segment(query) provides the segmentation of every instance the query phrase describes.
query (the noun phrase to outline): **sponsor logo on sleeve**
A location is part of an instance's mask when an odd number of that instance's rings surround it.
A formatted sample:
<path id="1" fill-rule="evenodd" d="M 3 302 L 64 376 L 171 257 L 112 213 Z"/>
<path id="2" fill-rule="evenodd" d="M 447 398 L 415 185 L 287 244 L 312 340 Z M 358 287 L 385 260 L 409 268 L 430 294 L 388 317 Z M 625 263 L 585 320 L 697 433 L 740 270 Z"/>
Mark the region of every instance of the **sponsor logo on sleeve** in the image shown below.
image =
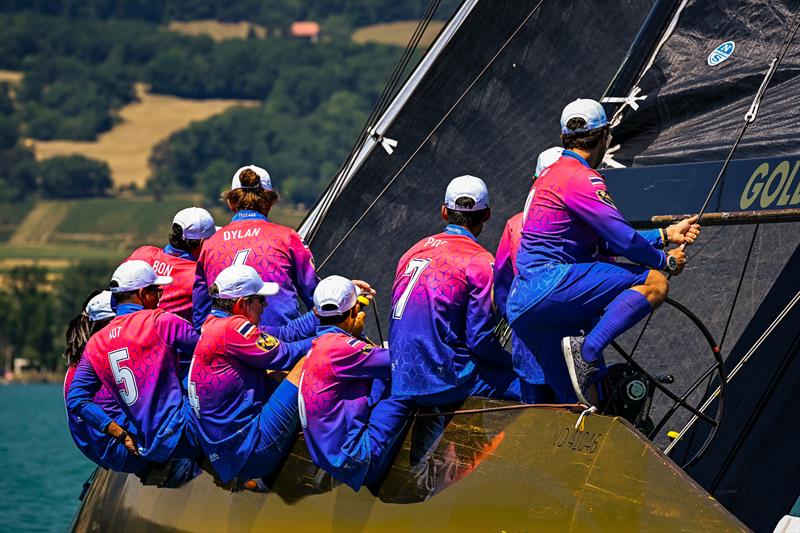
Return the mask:
<path id="1" fill-rule="evenodd" d="M 616 209 L 616 207 L 610 195 L 607 191 L 603 190 L 597 190 L 596 193 L 597 197 L 604 203 L 609 206 Z"/>
<path id="2" fill-rule="evenodd" d="M 267 352 L 278 346 L 279 342 L 276 338 L 264 333 L 262 333 L 259 337 L 256 343 L 259 348 L 266 352 Z"/>

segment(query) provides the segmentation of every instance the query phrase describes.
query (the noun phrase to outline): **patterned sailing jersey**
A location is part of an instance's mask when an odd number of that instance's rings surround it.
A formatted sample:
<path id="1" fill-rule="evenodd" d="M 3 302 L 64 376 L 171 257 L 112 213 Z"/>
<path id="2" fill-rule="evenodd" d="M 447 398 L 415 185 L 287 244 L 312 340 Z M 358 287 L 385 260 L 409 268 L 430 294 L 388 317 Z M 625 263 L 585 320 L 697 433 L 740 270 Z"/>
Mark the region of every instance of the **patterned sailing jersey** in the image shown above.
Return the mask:
<path id="1" fill-rule="evenodd" d="M 465 228 L 449 224 L 444 232 L 422 239 L 401 257 L 392 289 L 392 313 L 389 336 L 392 364 L 392 394 L 398 396 L 418 396 L 436 393 L 458 386 L 471 377 L 475 368 L 473 356 L 499 366 L 511 366 L 510 354 L 505 352 L 493 333 L 496 325 L 492 299 L 493 277 L 492 266 L 494 259 Z"/>
<path id="2" fill-rule="evenodd" d="M 211 310 L 208 289 L 222 270 L 234 264 L 246 264 L 252 266 L 264 281 L 277 283 L 280 287 L 280 293 L 270 297 L 261 317 L 261 325 L 283 325 L 300 314 L 297 299 L 301 299 L 309 310 L 313 307 L 313 293 L 319 281 L 313 262 L 312 254 L 297 232 L 290 228 L 270 222 L 266 217 L 255 211 L 239 211 L 234 216 L 231 223 L 222 228 L 214 235 L 205 241 L 197 265 L 193 294 L 194 314 L 193 322 L 196 328 L 200 328 Z"/>
<path id="3" fill-rule="evenodd" d="M 198 338 L 190 323 L 173 314 L 160 310 L 144 310 L 140 305 L 122 304 L 118 308 L 116 317 L 90 339 L 75 373 L 67 399 L 68 409 L 101 431 L 111 422 L 110 416 L 92 401 L 103 386 L 109 390 L 130 422 L 135 426 L 140 454 L 149 461 L 162 462 L 169 458 L 180 440 L 186 420 L 183 395 L 178 375 L 178 350 L 191 353 Z"/>
<path id="4" fill-rule="evenodd" d="M 517 273 L 516 260 L 517 253 L 521 239 L 523 219 L 524 213 L 520 212 L 509 219 L 506 224 L 495 257 L 494 290 L 494 299 L 495 305 L 501 315 L 505 316 L 506 310 L 506 304 L 511 285 Z"/>
<path id="5" fill-rule="evenodd" d="M 321 326 L 304 365 L 299 389 L 300 415 L 309 452 L 314 463 L 355 488 L 360 486 L 370 466 L 369 440 L 360 438 L 368 426 L 372 405 L 371 393 L 374 379 L 387 380 L 391 373 L 389 350 L 371 345 L 353 337 L 335 326 Z"/>
<path id="6" fill-rule="evenodd" d="M 201 337 L 196 347 L 189 374 L 188 396 L 193 418 L 204 450 L 219 475 L 224 479 L 230 479 L 236 475 L 250 456 L 258 440 L 258 418 L 270 394 L 267 385 L 265 370 L 289 370 L 307 351 L 311 344 L 310 340 L 291 343 L 284 343 L 262 331 L 244 317 L 215 309 L 203 325 Z"/>
<path id="7" fill-rule="evenodd" d="M 143 246 L 134 251 L 126 260 L 142 260 L 151 265 L 156 273 L 161 276 L 169 276 L 173 277 L 173 282 L 163 287 L 164 291 L 160 299 L 158 307 L 164 310 L 175 314 L 189 321 L 192 321 L 192 295 L 196 266 L 196 259 L 189 253 L 168 245 L 162 249 L 154 246 Z"/>

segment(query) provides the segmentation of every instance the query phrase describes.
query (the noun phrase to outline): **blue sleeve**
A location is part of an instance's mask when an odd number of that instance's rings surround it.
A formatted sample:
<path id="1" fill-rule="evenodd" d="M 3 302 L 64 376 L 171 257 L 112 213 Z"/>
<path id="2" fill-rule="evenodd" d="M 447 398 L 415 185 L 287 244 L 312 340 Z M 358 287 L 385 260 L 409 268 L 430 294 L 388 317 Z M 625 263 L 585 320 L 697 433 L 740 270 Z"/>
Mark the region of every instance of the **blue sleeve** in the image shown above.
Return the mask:
<path id="1" fill-rule="evenodd" d="M 657 249 L 661 249 L 665 248 L 666 236 L 662 229 L 654 229 L 652 230 L 640 230 L 638 233 L 652 246 Z M 600 247 L 600 252 L 601 256 L 611 256 L 618 255 L 618 253 L 612 249 L 610 243 L 604 240 Z"/>
<path id="2" fill-rule="evenodd" d="M 260 330 L 284 342 L 293 342 L 309 338 L 316 335 L 316 329 L 320 324 L 319 319 L 313 311 L 310 311 L 290 321 L 286 324 L 278 327 L 265 325 L 263 324 L 259 326 Z"/>
<path id="3" fill-rule="evenodd" d="M 94 403 L 93 399 L 98 391 L 102 388 L 102 384 L 88 360 L 84 355 L 77 366 L 66 401 L 67 409 L 82 419 L 88 424 L 100 432 L 104 432 L 113 419 Z"/>
<path id="4" fill-rule="evenodd" d="M 195 330 L 199 333 L 202 326 L 211 311 L 211 300 L 208 292 L 208 288 L 202 264 L 198 261 L 196 268 L 195 279 L 192 294 L 192 323 Z"/>
<path id="5" fill-rule="evenodd" d="M 511 368 L 512 364 L 511 355 L 505 351 L 494 333 L 497 323 L 492 304 L 493 276 L 491 266 L 487 258 L 482 256 L 477 256 L 467 268 L 468 294 L 466 325 L 466 344 L 476 357 L 496 366 Z"/>
<path id="6" fill-rule="evenodd" d="M 568 193 L 564 195 L 564 201 L 568 208 L 594 229 L 600 236 L 606 247 L 616 255 L 620 255 L 636 263 L 658 269 L 663 269 L 666 264 L 666 254 L 661 250 L 656 249 L 641 235 L 633 229 L 613 204 L 604 184 L 590 182 L 590 176 L 577 173 L 569 179 Z"/>

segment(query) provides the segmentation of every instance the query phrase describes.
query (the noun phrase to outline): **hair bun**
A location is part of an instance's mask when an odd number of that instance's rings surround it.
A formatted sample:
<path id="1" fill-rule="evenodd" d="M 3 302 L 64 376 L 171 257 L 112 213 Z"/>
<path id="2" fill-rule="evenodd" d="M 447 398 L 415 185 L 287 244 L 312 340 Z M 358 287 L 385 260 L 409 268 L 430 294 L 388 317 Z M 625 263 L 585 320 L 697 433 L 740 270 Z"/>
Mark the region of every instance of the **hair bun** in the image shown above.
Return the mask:
<path id="1" fill-rule="evenodd" d="M 253 189 L 257 189 L 261 188 L 261 180 L 258 174 L 250 168 L 246 168 L 240 172 L 239 177 L 240 182 L 243 188 Z"/>

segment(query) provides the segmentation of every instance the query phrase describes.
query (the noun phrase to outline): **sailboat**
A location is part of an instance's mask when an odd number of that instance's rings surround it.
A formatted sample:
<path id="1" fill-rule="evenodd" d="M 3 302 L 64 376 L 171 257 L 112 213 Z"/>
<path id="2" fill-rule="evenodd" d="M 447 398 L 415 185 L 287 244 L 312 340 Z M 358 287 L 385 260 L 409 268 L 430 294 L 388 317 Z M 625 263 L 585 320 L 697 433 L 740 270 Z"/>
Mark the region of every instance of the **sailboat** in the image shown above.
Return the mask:
<path id="1" fill-rule="evenodd" d="M 472 397 L 451 413 L 418 413 L 391 468 L 382 483 L 354 492 L 311 464 L 302 434 L 283 467 L 268 482 L 269 492 L 230 491 L 204 473 L 176 490 L 142 485 L 135 476 L 96 471 L 72 527 L 76 531 L 123 529 L 214 531 L 311 530 L 500 530 L 543 529 L 664 530 L 772 530 L 800 496 L 800 420 L 792 400 L 800 380 L 800 47 L 795 37 L 800 23 L 799 0 L 625 0 L 617 2 L 534 0 L 464 0 L 412 69 L 413 46 L 440 2 L 433 0 L 395 74 L 344 164 L 299 229 L 315 253 L 319 272 L 368 279 L 377 289 L 375 316 L 386 323 L 393 268 L 402 251 L 440 225 L 437 214 L 445 184 L 457 174 L 482 176 L 492 193 L 493 217 L 480 239 L 489 250 L 495 248 L 505 219 L 522 209 L 538 153 L 558 142 L 558 116 L 564 104 L 581 96 L 602 100 L 613 119 L 613 147 L 602 171 L 617 207 L 637 226 L 655 227 L 702 211 L 703 237 L 689 252 L 690 267 L 671 283 L 670 303 L 614 344 L 605 413 L 595 413 L 582 406 L 522 406 Z M 366 334 L 379 336 L 377 325 Z"/>

